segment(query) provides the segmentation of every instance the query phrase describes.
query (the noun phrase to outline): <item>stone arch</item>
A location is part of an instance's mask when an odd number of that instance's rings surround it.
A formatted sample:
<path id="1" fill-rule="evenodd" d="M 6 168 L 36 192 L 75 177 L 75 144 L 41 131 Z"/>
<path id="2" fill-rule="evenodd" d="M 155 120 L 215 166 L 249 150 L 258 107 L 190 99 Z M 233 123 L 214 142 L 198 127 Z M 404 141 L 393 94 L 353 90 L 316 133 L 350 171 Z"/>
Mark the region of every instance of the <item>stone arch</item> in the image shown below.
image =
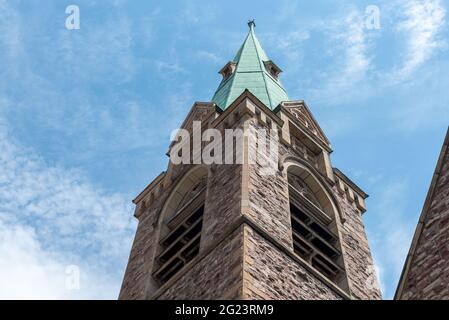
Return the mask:
<path id="1" fill-rule="evenodd" d="M 209 168 L 203 165 L 197 165 L 189 170 L 176 181 L 172 190 L 165 200 L 164 204 L 160 210 L 155 226 L 157 231 L 155 235 L 156 243 L 153 250 L 152 257 L 153 263 L 151 273 L 155 272 L 155 267 L 160 268 L 163 264 L 157 261 L 158 256 L 164 252 L 170 245 L 163 246 L 160 241 L 175 229 L 178 222 L 170 221 L 179 218 L 178 213 L 182 216 L 185 210 L 190 210 L 197 205 L 204 201 L 206 196 L 197 197 L 202 191 L 207 192 L 207 179 L 209 175 Z M 149 279 L 147 285 L 147 291 L 155 292 L 161 285 L 153 275 Z M 174 222 L 174 229 L 173 226 L 168 226 Z M 181 220 L 180 224 L 183 224 L 183 220 Z M 198 225 L 196 222 L 192 225 Z"/>
<path id="2" fill-rule="evenodd" d="M 279 168 L 287 177 L 291 174 L 299 178 L 299 181 L 303 181 L 303 182 L 309 193 L 306 197 L 313 202 L 318 202 L 318 206 L 325 214 L 334 219 L 338 216 L 341 222 L 345 222 L 346 219 L 339 205 L 339 203 L 333 194 L 332 190 L 328 186 L 317 170 L 307 162 L 297 156 L 285 156 L 280 159 Z"/>
<path id="3" fill-rule="evenodd" d="M 313 267 L 318 269 L 323 275 L 332 281 L 338 286 L 347 292 L 349 289 L 349 279 L 347 273 L 347 268 L 344 250 L 342 243 L 342 231 L 340 222 L 344 222 L 345 218 L 337 200 L 334 195 L 332 190 L 324 179 L 313 166 L 302 159 L 294 156 L 282 157 L 280 164 L 280 168 L 285 176 L 289 180 L 293 177 L 297 177 L 301 183 L 300 187 L 305 189 L 301 195 L 317 207 L 321 211 L 319 212 L 309 204 L 307 209 L 313 209 L 312 212 L 318 220 L 310 219 L 311 215 L 302 221 L 310 227 L 315 223 L 320 220 L 324 222 L 322 230 L 313 229 L 318 233 L 309 233 L 311 241 L 316 241 L 317 234 L 321 237 L 321 242 L 328 242 L 341 253 L 334 256 L 327 254 L 323 254 L 322 248 L 317 250 L 316 248 L 311 251 L 301 253 L 301 244 L 297 246 L 296 253 L 308 261 Z M 320 257 L 326 256 L 329 264 L 334 266 L 329 273 L 329 268 L 323 268 L 323 264 L 318 261 Z M 295 235 L 301 232 L 301 228 L 295 230 L 293 225 L 294 221 L 292 217 L 292 224 L 293 240 L 295 244 Z M 289 186 L 288 191 L 289 200 L 296 195 L 290 195 L 292 191 Z M 313 244 L 306 240 L 305 244 Z M 325 234 L 329 229 L 330 233 Z M 335 238 L 332 238 L 332 233 Z"/>
<path id="4" fill-rule="evenodd" d="M 175 213 L 188 201 L 190 197 L 193 197 L 203 190 L 203 187 L 207 187 L 207 178 L 209 174 L 209 170 L 206 166 L 198 165 L 186 172 L 176 184 L 170 195 L 166 199 L 158 218 L 158 226 L 161 227 L 163 223 L 172 218 Z"/>

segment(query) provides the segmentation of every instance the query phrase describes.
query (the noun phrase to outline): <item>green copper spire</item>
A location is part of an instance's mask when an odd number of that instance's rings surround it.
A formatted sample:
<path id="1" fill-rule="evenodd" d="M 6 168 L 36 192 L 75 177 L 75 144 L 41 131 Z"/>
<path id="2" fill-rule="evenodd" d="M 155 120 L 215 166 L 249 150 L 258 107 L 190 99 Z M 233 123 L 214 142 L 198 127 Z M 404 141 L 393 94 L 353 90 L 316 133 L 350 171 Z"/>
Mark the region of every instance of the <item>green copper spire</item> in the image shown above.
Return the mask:
<path id="1" fill-rule="evenodd" d="M 247 89 L 259 99 L 268 107 L 273 110 L 278 106 L 280 102 L 288 100 L 288 95 L 277 77 L 282 72 L 267 56 L 256 37 L 254 30 L 255 26 L 254 20 L 248 23 L 250 30 L 243 44 L 233 60 L 228 63 L 220 72 L 223 75 L 223 79 L 214 95 L 212 101 L 216 103 L 221 109 L 225 109 Z"/>

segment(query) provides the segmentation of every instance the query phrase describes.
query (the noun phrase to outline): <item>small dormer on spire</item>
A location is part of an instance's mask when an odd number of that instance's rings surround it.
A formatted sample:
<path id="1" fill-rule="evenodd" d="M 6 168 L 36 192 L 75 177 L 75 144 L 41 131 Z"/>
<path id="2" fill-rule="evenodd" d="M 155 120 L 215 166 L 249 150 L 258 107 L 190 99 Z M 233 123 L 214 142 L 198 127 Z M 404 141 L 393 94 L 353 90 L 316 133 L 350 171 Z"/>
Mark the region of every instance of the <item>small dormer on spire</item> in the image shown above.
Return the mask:
<path id="1" fill-rule="evenodd" d="M 279 79 L 279 76 L 282 71 L 273 61 L 269 60 L 268 61 L 264 61 L 265 68 L 271 76 L 277 80 Z"/>
<path id="2" fill-rule="evenodd" d="M 233 61 L 231 61 L 227 63 L 219 72 L 223 77 L 223 81 L 225 81 L 235 72 L 237 64 Z"/>

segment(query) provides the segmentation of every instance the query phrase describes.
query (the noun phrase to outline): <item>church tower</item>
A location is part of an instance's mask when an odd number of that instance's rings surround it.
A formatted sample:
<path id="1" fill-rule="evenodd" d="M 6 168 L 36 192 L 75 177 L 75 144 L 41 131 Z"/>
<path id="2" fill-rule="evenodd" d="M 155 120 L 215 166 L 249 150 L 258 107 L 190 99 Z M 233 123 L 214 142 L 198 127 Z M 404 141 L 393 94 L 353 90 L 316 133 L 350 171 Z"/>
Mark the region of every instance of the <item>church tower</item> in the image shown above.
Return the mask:
<path id="1" fill-rule="evenodd" d="M 211 102 L 196 102 L 181 127 L 181 133 L 169 148 L 170 159 L 167 170 L 150 183 L 133 201 L 136 205 L 135 216 L 139 222 L 119 298 L 124 299 L 380 299 L 381 297 L 363 224 L 366 194 L 340 170 L 332 166 L 330 156 L 333 148 L 303 100 L 290 100 L 279 78 L 281 70 L 264 52 L 255 34 L 255 23 L 251 21 L 248 35 L 233 60 L 228 63 L 219 71 L 223 78 Z M 179 163 L 179 157 L 189 160 Z M 200 153 L 194 147 L 200 145 Z"/>

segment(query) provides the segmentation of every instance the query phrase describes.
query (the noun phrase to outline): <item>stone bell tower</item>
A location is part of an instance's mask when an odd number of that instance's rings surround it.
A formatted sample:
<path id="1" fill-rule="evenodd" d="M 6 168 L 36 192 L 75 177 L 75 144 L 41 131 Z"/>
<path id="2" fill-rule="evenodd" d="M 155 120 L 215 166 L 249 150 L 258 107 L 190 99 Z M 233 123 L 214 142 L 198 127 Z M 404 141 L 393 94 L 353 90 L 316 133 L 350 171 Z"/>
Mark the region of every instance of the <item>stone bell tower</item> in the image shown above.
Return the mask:
<path id="1" fill-rule="evenodd" d="M 169 151 L 170 155 L 185 155 L 190 162 L 177 163 L 170 161 L 167 169 L 148 185 L 134 200 L 136 207 L 135 216 L 139 222 L 119 298 L 124 299 L 381 299 L 362 219 L 367 195 L 343 173 L 332 166 L 330 156 L 333 148 L 303 100 L 290 100 L 279 78 L 281 69 L 268 58 L 255 35 L 255 23 L 249 22 L 250 31 L 236 56 L 221 69 L 222 80 L 211 102 L 196 102 L 181 127 L 187 135 L 173 142 Z M 203 158 L 194 151 L 188 154 L 181 147 L 192 147 L 198 135 L 203 137 L 201 144 Z M 211 150 L 204 142 L 205 137 L 214 143 L 223 142 L 226 147 Z M 261 148 L 264 132 L 268 140 L 265 148 Z M 206 151 L 215 161 L 204 161 Z M 210 129 L 216 129 L 211 140 Z M 218 151 L 228 151 L 222 157 Z"/>

